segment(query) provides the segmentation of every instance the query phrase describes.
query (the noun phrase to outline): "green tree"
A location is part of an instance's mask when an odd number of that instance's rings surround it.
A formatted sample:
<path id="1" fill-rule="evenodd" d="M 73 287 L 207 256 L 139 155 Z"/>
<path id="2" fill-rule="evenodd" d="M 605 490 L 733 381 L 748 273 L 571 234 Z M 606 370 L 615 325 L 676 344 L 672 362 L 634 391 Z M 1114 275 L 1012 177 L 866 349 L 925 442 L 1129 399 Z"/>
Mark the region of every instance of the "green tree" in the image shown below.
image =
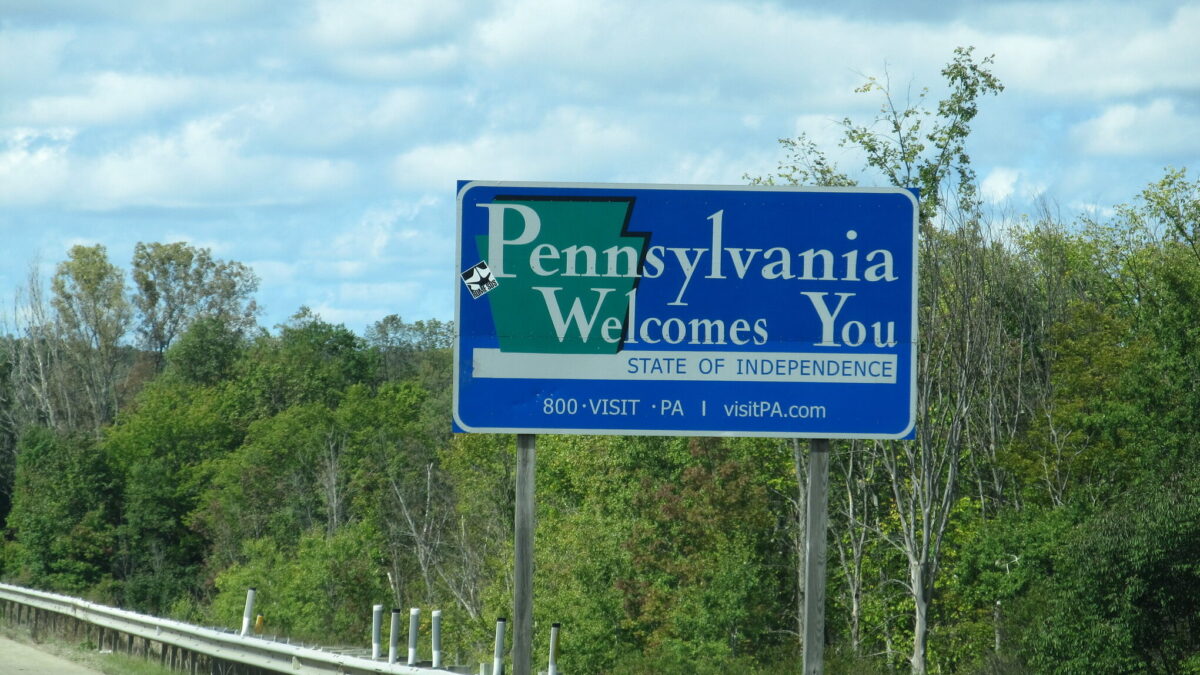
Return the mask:
<path id="1" fill-rule="evenodd" d="M 15 305 L 25 308 L 11 327 L 6 327 L 12 338 L 7 344 L 8 372 L 8 404 L 2 409 L 4 426 L 18 437 L 26 427 L 44 426 L 63 433 L 69 433 L 80 428 L 80 418 L 87 406 L 79 397 L 78 375 L 71 362 L 62 324 L 55 317 L 36 265 L 32 265 L 26 286 L 17 290 Z"/>
<path id="2" fill-rule="evenodd" d="M 183 242 L 164 244 L 139 242 L 135 247 L 132 264 L 132 274 L 135 289 L 133 303 L 138 312 L 137 332 L 142 345 L 154 353 L 161 367 L 165 352 L 193 321 L 203 318 L 217 319 L 236 333 L 243 333 L 254 326 L 254 319 L 258 309 L 253 297 L 259 281 L 251 269 L 238 262 L 228 262 L 213 258 L 209 249 L 197 248 Z"/>
<path id="3" fill-rule="evenodd" d="M 19 348 L 17 340 L 7 336 L 0 336 L 0 530 L 2 530 L 11 507 L 15 479 L 18 433 L 17 413 L 14 409 L 18 404 L 15 384 L 13 376 Z"/>
<path id="4" fill-rule="evenodd" d="M 82 427 L 98 433 L 101 426 L 113 420 L 118 408 L 118 376 L 128 364 L 119 344 L 127 333 L 131 319 L 131 308 L 125 294 L 125 285 L 122 271 L 108 261 L 106 249 L 103 245 L 88 246 L 76 245 L 70 249 L 67 261 L 59 263 L 51 283 L 53 296 L 51 301 L 68 346 L 68 353 L 78 375 L 78 384 L 84 393 L 88 422 Z"/>
<path id="5" fill-rule="evenodd" d="M 372 605 L 385 603 L 389 596 L 382 545 L 377 532 L 369 523 L 357 523 L 330 537 L 319 531 L 301 533 L 294 545 L 284 546 L 270 538 L 247 541 L 241 557 L 244 561 L 224 569 L 216 578 L 217 593 L 210 608 L 210 620 L 219 625 L 239 627 L 247 588 L 256 588 L 256 610 L 263 615 L 267 632 L 321 643 L 366 644 L 370 639 Z"/>
<path id="6" fill-rule="evenodd" d="M 293 405 L 316 402 L 334 407 L 351 384 L 377 382 L 377 370 L 373 356 L 363 348 L 363 340 L 344 327 L 327 323 L 306 307 L 302 307 L 287 323 L 280 326 L 278 336 L 260 335 L 253 341 L 237 364 L 235 380 L 236 395 L 242 398 L 241 405 L 254 419 L 271 416 Z"/>
<path id="7" fill-rule="evenodd" d="M 938 102 L 935 113 L 922 105 L 928 90 L 922 90 L 916 103 L 902 109 L 898 107 L 888 83 L 871 78 L 856 91 L 864 93 L 875 91 L 882 94 L 884 102 L 872 126 L 856 125 L 848 117 L 841 122 L 845 133 L 843 144 L 858 148 L 866 154 L 867 165 L 881 172 L 891 185 L 903 187 L 920 187 L 922 191 L 921 213 L 923 222 L 932 222 L 939 217 L 945 217 L 947 208 L 971 215 L 979 206 L 974 170 L 966 150 L 971 123 L 977 115 L 979 99 L 986 95 L 997 95 L 1005 88 L 989 69 L 993 61 L 992 55 L 975 62 L 973 47 L 955 49 L 954 60 L 940 71 L 949 89 L 948 96 Z M 876 124 L 885 127 L 882 132 L 876 130 Z"/>
<path id="8" fill-rule="evenodd" d="M 512 566 L 511 558 L 513 529 L 515 445 L 514 437 L 480 434 L 459 434 L 437 449 L 438 467 L 445 473 L 453 496 L 453 526 L 448 531 L 447 544 L 454 554 L 446 557 L 438 571 L 439 577 L 456 605 L 475 627 L 473 642 L 480 651 L 485 650 L 493 625 L 488 625 L 488 619 L 511 613 L 511 591 L 507 579 Z M 495 585 L 503 589 L 496 595 L 489 595 Z M 498 607 L 494 615 L 486 614 L 492 606 Z M 539 526 L 539 534 L 545 532 L 547 526 Z"/>
<path id="9" fill-rule="evenodd" d="M 1200 180 L 1188 182 L 1184 170 L 1168 170 L 1163 179 L 1147 187 L 1133 205 L 1118 209 L 1118 220 L 1127 227 L 1142 230 L 1147 245 L 1128 258 L 1126 274 L 1136 280 L 1131 286 L 1136 293 L 1126 304 L 1134 309 L 1135 330 L 1152 345 L 1134 365 L 1131 398 L 1142 407 L 1138 437 L 1153 440 L 1156 452 L 1143 455 L 1143 469 L 1152 475 L 1164 477 L 1182 472 L 1194 463 L 1193 441 L 1200 433 L 1200 240 Z"/>
<path id="10" fill-rule="evenodd" d="M 333 534 L 344 519 L 346 503 L 336 496 L 345 479 L 334 465 L 326 479 L 333 483 L 325 490 L 321 484 L 326 462 L 340 462 L 344 431 L 335 424 L 333 411 L 317 402 L 293 406 L 280 414 L 252 422 L 243 443 L 233 451 L 213 459 L 210 466 L 212 473 L 203 498 L 189 505 L 201 509 L 190 518 L 212 539 L 214 561 L 219 567 L 236 560 L 245 541 L 267 538 L 282 547 L 295 547 L 298 537 L 316 528 Z"/>
<path id="11" fill-rule="evenodd" d="M 422 406 L 423 433 L 444 443 L 449 432 L 448 418 L 453 390 L 452 375 L 453 359 L 451 351 L 454 337 L 454 324 L 435 319 L 406 322 L 396 315 L 389 315 L 366 329 L 365 340 L 377 360 L 380 377 L 386 380 L 413 379 L 428 393 Z"/>
<path id="12" fill-rule="evenodd" d="M 247 348 L 249 340 L 219 317 L 203 317 L 195 320 L 175 342 L 166 355 L 167 366 L 185 380 L 200 385 L 214 385 L 233 377 L 235 367 Z"/>
<path id="13" fill-rule="evenodd" d="M 92 592 L 107 596 L 113 573 L 112 562 L 116 542 L 115 525 L 120 481 L 103 451 L 88 437 L 62 438 L 44 427 L 27 430 L 21 441 L 17 458 L 13 508 L 8 519 L 8 572 L 21 583 L 71 593 Z"/>
<path id="14" fill-rule="evenodd" d="M 769 623 L 771 601 L 778 579 L 767 566 L 769 547 L 761 537 L 771 532 L 772 518 L 767 508 L 767 491 L 745 464 L 728 456 L 727 450 L 716 439 L 692 439 L 687 446 L 692 459 L 675 480 L 661 482 L 645 478 L 632 506 L 645 514 L 634 527 L 625 544 L 630 549 L 631 575 L 617 582 L 623 592 L 626 617 L 635 634 L 653 651 L 679 652 L 689 662 L 747 654 L 752 640 L 762 640 Z"/>
<path id="15" fill-rule="evenodd" d="M 865 165 L 893 186 L 920 188 L 921 251 L 920 346 L 917 438 L 915 442 L 894 444 L 877 456 L 891 487 L 883 495 L 900 527 L 890 532 L 880 528 L 877 533 L 904 555 L 909 565 L 905 580 L 898 580 L 908 589 L 913 605 L 911 666 L 913 673 L 926 673 L 930 607 L 939 571 L 942 545 L 955 505 L 962 459 L 970 443 L 968 417 L 990 375 L 982 344 L 996 336 L 987 269 L 995 266 L 996 256 L 990 251 L 981 228 L 975 176 L 966 146 L 981 97 L 1000 93 L 1004 87 L 991 72 L 992 56 L 976 61 L 972 48 L 957 48 L 953 60 L 941 70 L 949 91 L 932 111 L 925 106 L 926 89 L 911 106 L 898 106 L 888 82 L 870 78 L 856 91 L 881 95 L 884 102 L 872 124 L 857 124 L 847 118 L 842 121 L 843 144 L 863 152 Z M 816 180 L 844 186 L 853 183 L 809 139 L 803 137 L 783 144 L 792 157 L 789 168 L 781 170 L 777 180 Z M 775 176 L 754 182 L 775 183 Z"/>
<path id="16" fill-rule="evenodd" d="M 760 658 L 766 658 L 792 625 L 782 587 L 791 581 L 787 566 L 777 564 L 790 545 L 779 529 L 783 498 L 772 490 L 773 478 L 789 458 L 774 440 L 669 439 L 646 437 L 545 436 L 538 440 L 538 523 L 536 595 L 540 620 L 564 622 L 572 642 L 564 643 L 561 664 L 573 672 L 751 672 Z M 495 582 L 486 595 L 490 606 L 503 608 L 509 600 L 506 587 Z"/>
<path id="17" fill-rule="evenodd" d="M 1162 483 L 1144 482 L 1103 510 L 1082 520 L 1055 543 L 1050 562 L 1015 608 L 1012 624 L 1024 659 L 1038 672 L 1061 673 L 1128 672 L 1151 673 L 1191 672 L 1200 662 L 1200 531 L 1200 477 L 1194 470 Z"/>
<path id="18" fill-rule="evenodd" d="M 117 566 L 125 604 L 152 613 L 165 612 L 182 599 L 196 597 L 208 541 L 192 528 L 188 518 L 210 480 L 210 463 L 235 449 L 246 433 L 234 403 L 220 388 L 197 386 L 169 372 L 152 381 L 109 430 L 105 440 L 106 447 L 123 476 L 122 508 Z"/>

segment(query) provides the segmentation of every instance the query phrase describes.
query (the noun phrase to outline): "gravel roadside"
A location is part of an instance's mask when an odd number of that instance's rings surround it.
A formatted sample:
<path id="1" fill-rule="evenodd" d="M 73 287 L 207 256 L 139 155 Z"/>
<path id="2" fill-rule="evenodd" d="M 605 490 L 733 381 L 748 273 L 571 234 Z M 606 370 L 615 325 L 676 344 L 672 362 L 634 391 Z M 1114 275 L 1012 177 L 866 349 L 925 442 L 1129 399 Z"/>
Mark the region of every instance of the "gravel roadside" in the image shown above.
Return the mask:
<path id="1" fill-rule="evenodd" d="M 40 650 L 27 644 L 0 637 L 0 674 L 4 675 L 25 673 L 41 675 L 102 675 L 100 671 L 91 669 L 69 660 Z"/>

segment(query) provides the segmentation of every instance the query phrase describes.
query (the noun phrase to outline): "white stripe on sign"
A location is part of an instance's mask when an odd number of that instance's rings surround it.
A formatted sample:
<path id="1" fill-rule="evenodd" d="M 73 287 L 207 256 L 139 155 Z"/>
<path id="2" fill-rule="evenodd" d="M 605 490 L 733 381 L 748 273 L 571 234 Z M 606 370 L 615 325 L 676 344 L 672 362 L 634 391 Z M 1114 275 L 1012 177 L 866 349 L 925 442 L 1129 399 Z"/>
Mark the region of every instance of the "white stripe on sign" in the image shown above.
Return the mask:
<path id="1" fill-rule="evenodd" d="M 895 384 L 897 380 L 897 356 L 893 354 L 835 354 L 775 352 L 623 351 L 613 354 L 559 354 L 502 352 L 498 349 L 475 348 L 473 352 L 473 376 L 477 378 L 520 379 L 683 381 L 702 380 L 715 381 Z"/>

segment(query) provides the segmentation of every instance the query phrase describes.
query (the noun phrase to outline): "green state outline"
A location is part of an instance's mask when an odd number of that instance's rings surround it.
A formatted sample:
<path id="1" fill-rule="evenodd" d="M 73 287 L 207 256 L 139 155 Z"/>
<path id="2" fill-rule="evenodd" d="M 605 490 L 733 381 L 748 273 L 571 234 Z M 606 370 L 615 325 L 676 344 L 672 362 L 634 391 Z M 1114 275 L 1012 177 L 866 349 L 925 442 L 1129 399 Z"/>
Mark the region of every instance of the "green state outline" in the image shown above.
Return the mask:
<path id="1" fill-rule="evenodd" d="M 628 207 L 618 236 L 639 238 L 643 241 L 631 290 L 636 291 L 643 277 L 645 260 L 650 247 L 652 232 L 646 231 L 631 231 L 629 227 L 637 200 L 636 196 L 595 196 L 573 195 L 515 195 L 497 194 L 492 199 L 492 203 L 504 201 L 509 202 L 535 201 L 558 202 L 628 202 Z M 628 321 L 628 312 L 626 312 L 621 336 L 616 348 L 617 353 L 623 351 L 630 327 Z"/>

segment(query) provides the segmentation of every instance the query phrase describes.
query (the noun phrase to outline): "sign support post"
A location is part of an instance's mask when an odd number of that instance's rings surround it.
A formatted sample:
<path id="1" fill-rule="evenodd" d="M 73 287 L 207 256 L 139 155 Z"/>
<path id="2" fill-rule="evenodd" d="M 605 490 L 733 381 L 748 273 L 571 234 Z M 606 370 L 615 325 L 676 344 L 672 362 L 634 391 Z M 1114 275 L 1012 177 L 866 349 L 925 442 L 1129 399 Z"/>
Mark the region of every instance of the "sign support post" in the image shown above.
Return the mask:
<path id="1" fill-rule="evenodd" d="M 806 517 L 805 600 L 805 630 L 803 654 L 803 674 L 808 675 L 820 675 L 823 671 L 823 653 L 826 583 L 826 533 L 828 498 L 828 465 L 831 443 L 829 439 L 811 439 L 810 444 Z"/>
<path id="2" fill-rule="evenodd" d="M 514 545 L 514 590 L 513 675 L 530 675 L 532 660 L 533 608 L 533 550 L 535 522 L 534 508 L 535 500 L 535 458 L 536 434 L 518 434 L 515 484 Z"/>

